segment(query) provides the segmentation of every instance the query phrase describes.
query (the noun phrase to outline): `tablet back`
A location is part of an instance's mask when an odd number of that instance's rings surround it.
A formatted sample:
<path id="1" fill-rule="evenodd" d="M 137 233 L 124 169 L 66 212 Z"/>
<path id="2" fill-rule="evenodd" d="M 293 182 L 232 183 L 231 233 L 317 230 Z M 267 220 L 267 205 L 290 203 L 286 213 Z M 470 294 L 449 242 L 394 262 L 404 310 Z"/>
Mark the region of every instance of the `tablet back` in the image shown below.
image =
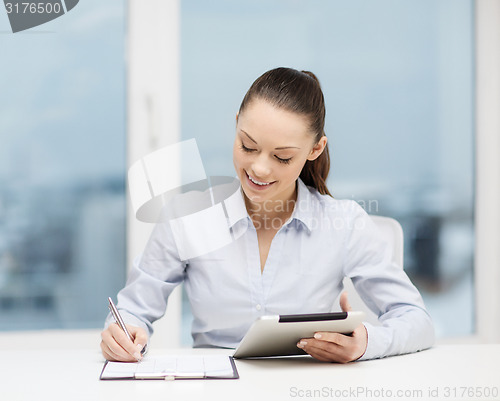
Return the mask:
<path id="1" fill-rule="evenodd" d="M 264 357 L 275 356 L 298 355 L 306 353 L 295 345 L 300 339 L 313 337 L 315 332 L 322 331 L 328 331 L 349 334 L 362 322 L 365 314 L 362 312 L 339 312 L 335 313 L 328 313 L 293 315 L 264 316 L 255 321 L 237 348 L 233 356 L 237 358 Z"/>

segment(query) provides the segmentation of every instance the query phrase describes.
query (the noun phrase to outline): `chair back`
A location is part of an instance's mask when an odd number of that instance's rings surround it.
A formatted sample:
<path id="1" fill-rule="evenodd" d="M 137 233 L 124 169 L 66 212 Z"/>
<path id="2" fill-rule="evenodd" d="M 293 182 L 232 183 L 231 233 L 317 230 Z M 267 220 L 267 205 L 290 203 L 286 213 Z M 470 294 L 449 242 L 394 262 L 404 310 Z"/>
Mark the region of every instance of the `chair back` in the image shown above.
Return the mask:
<path id="1" fill-rule="evenodd" d="M 386 239 L 391 247 L 392 259 L 397 265 L 403 267 L 404 251 L 404 240 L 402 227 L 398 221 L 392 218 L 388 217 L 372 215 L 371 218 L 381 232 L 382 236 Z M 353 284 L 350 278 L 343 278 L 344 291 L 348 291 L 348 296 L 349 302 L 353 310 L 357 311 L 360 310 L 366 312 L 366 321 L 375 325 L 380 325 L 377 315 L 370 310 L 362 300 L 355 289 Z M 334 304 L 336 309 L 340 309 L 339 304 L 339 296 Z"/>
<path id="2" fill-rule="evenodd" d="M 403 268 L 404 250 L 404 240 L 402 227 L 398 221 L 392 218 L 388 217 L 372 215 L 371 217 L 373 221 L 380 230 L 382 234 L 386 239 L 392 247 L 392 261 Z"/>

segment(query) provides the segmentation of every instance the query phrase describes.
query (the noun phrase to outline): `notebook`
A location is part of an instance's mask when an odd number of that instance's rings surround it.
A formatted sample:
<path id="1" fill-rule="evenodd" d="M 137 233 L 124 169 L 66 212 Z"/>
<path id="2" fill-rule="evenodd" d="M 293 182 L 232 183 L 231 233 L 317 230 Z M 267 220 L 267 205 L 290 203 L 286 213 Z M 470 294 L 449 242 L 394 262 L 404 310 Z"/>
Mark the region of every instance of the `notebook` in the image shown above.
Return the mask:
<path id="1" fill-rule="evenodd" d="M 239 375 L 232 357 L 225 355 L 165 355 L 167 356 L 149 357 L 145 357 L 141 362 L 131 363 L 106 361 L 103 368 L 100 376 L 100 380 L 122 380 L 145 379 L 173 380 L 184 379 L 238 379 Z"/>

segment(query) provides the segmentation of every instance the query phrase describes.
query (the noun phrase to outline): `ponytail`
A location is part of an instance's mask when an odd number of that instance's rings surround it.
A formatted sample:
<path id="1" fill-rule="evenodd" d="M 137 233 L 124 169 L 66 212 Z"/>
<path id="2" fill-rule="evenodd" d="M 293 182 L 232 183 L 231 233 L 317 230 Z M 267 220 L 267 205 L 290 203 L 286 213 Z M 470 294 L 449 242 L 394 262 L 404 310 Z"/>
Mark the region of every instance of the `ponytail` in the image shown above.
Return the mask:
<path id="1" fill-rule="evenodd" d="M 327 187 L 326 181 L 330 170 L 330 161 L 328 145 L 327 143 L 319 157 L 314 160 L 307 160 L 300 174 L 300 179 L 308 186 L 314 187 L 320 194 L 332 196 Z"/>
<path id="2" fill-rule="evenodd" d="M 319 157 L 312 161 L 307 160 L 300 174 L 300 177 L 304 183 L 308 186 L 314 187 L 320 194 L 332 196 L 327 187 L 326 182 L 330 169 L 330 160 L 328 144 L 326 145 Z M 323 111 L 322 115 L 318 116 L 317 119 L 322 121 L 323 128 L 320 134 L 316 136 L 316 142 L 323 136 L 325 136 L 324 127 L 325 116 L 326 112 L 324 104 L 324 99 L 322 95 L 322 107 Z M 313 78 L 322 94 L 320 82 L 314 73 L 302 70 L 301 72 Z"/>

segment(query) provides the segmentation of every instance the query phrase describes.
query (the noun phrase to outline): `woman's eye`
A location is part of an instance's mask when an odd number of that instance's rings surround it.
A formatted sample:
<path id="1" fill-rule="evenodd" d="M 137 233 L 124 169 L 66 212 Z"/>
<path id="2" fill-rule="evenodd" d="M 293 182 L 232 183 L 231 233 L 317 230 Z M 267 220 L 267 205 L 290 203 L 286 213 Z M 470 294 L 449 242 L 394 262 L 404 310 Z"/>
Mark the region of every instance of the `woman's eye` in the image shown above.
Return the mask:
<path id="1" fill-rule="evenodd" d="M 243 151 L 248 153 L 256 151 L 254 150 L 256 149 L 247 148 L 242 142 L 241 147 L 241 148 Z"/>
<path id="2" fill-rule="evenodd" d="M 286 159 L 281 158 L 277 156 L 275 156 L 276 158 L 280 163 L 289 164 L 292 158 L 291 157 Z"/>
<path id="3" fill-rule="evenodd" d="M 247 147 L 242 143 L 240 145 L 241 150 L 247 153 L 251 153 L 256 151 L 256 149 L 249 148 Z M 285 164 L 289 164 L 292 158 L 281 158 L 275 155 L 275 158 L 281 163 Z"/>

